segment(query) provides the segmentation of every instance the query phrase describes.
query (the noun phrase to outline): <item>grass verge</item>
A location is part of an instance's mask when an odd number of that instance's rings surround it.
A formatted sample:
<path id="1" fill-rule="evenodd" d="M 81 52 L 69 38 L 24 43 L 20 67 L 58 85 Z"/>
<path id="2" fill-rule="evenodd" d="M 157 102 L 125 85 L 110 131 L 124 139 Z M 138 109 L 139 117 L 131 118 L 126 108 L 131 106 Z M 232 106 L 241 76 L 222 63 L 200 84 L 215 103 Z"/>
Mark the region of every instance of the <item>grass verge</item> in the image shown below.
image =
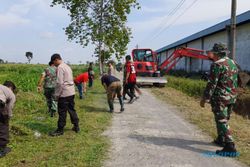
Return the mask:
<path id="1" fill-rule="evenodd" d="M 47 166 L 52 167 L 64 166 L 97 167 L 101 166 L 109 147 L 109 141 L 106 137 L 102 136 L 103 131 L 109 126 L 112 115 L 107 112 L 106 96 L 100 82 L 97 79 L 94 84 L 94 87 L 87 92 L 86 99 L 80 100 L 77 95 L 75 100 L 76 104 L 76 108 L 80 121 L 80 133 L 76 134 L 71 130 L 72 126 L 68 115 L 64 136 L 52 137 L 48 136 L 48 133 L 56 129 L 58 116 L 51 118 L 47 112 L 44 95 L 36 93 L 34 85 L 29 89 L 25 87 L 25 84 L 18 82 L 18 85 L 23 84 L 17 95 L 17 102 L 14 111 L 14 115 L 10 122 L 11 131 L 10 135 L 11 139 L 9 146 L 12 148 L 12 152 L 0 160 L 0 167 L 10 167 L 14 166 L 21 167 Z M 10 72 L 6 71 L 4 73 L 0 71 L 0 80 L 2 81 L 8 78 L 12 79 L 10 76 L 15 76 L 15 71 Z M 31 78 L 33 82 L 33 75 L 37 78 L 33 83 L 36 84 L 42 69 L 41 67 L 36 74 L 32 73 Z M 74 73 L 78 73 L 79 69 L 75 69 Z M 17 69 L 13 65 L 11 69 Z M 39 132 L 42 136 L 36 136 Z M 23 77 L 19 75 L 16 75 L 17 77 Z M 30 76 L 24 76 L 28 78 Z M 19 78 L 13 78 L 16 80 Z"/>

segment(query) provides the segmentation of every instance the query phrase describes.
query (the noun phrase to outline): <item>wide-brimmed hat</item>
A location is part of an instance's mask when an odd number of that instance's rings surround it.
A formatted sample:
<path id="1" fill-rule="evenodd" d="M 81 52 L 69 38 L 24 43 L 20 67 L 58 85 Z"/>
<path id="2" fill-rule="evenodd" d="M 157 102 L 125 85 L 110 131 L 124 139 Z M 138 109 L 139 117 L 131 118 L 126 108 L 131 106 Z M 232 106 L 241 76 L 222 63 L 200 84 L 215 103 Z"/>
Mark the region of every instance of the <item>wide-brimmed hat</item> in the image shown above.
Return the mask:
<path id="1" fill-rule="evenodd" d="M 212 49 L 207 52 L 212 52 L 219 56 L 226 56 L 229 52 L 228 48 L 227 48 L 226 44 L 222 43 L 215 43 Z"/>

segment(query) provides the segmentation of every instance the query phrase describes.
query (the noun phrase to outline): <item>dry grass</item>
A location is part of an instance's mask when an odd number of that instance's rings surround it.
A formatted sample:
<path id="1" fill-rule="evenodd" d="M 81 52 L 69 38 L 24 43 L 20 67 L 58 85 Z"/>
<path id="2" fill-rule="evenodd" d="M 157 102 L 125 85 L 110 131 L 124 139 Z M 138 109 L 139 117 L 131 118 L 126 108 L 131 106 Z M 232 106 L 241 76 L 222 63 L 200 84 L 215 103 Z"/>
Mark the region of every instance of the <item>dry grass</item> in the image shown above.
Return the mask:
<path id="1" fill-rule="evenodd" d="M 189 97 L 189 96 L 173 88 L 166 87 L 161 89 L 155 88 L 151 91 L 162 100 L 169 104 L 177 106 L 180 112 L 187 120 L 201 128 L 204 132 L 208 133 L 211 137 L 216 137 L 216 131 L 213 113 L 211 112 L 211 108 L 209 104 L 206 104 L 206 108 L 201 108 L 199 105 L 199 99 L 193 97 Z M 229 123 L 233 132 L 237 148 L 240 153 L 240 157 L 238 157 L 238 160 L 250 166 L 250 120 L 245 119 L 241 116 L 233 113 L 231 119 Z"/>

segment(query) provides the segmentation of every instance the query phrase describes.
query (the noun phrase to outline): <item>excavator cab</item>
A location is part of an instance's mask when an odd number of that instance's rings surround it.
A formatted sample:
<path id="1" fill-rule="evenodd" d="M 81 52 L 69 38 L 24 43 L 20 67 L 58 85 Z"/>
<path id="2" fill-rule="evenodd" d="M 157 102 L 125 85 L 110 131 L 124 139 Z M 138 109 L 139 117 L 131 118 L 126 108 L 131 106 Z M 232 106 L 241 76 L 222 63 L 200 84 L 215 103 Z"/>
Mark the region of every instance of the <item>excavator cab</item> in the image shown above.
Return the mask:
<path id="1" fill-rule="evenodd" d="M 150 49 L 135 49 L 133 50 L 132 51 L 132 58 L 134 62 L 135 67 L 137 76 L 137 84 L 140 85 L 147 85 L 166 86 L 164 85 L 168 82 L 167 81 L 165 77 L 160 77 L 160 73 L 161 72 L 157 71 L 157 53 Z"/>
<path id="2" fill-rule="evenodd" d="M 155 62 L 156 54 L 150 49 L 135 49 L 132 51 L 132 55 L 135 67 L 137 74 L 137 76 L 148 76 L 152 77 L 157 69 L 156 60 Z"/>

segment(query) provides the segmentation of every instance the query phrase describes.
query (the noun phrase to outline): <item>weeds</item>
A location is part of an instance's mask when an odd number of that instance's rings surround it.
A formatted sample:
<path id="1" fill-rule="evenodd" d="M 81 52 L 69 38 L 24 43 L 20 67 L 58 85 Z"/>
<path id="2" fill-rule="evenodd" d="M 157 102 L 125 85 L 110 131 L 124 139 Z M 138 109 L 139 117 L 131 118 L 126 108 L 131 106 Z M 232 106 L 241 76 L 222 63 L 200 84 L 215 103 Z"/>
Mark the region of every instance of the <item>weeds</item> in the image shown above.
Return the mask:
<path id="1" fill-rule="evenodd" d="M 95 79 L 93 88 L 87 92 L 86 99 L 80 101 L 78 95 L 76 95 L 76 108 L 80 121 L 80 133 L 76 134 L 71 130 L 72 126 L 68 116 L 64 136 L 52 138 L 48 136 L 48 132 L 55 130 L 57 123 L 57 116 L 54 118 L 49 117 L 44 96 L 36 91 L 37 83 L 40 76 L 46 66 L 42 65 L 0 65 L 0 82 L 2 83 L 6 80 L 10 80 L 14 81 L 19 90 L 16 96 L 17 100 L 13 113 L 13 117 L 10 121 L 10 135 L 11 139 L 9 145 L 12 149 L 12 152 L 0 160 L 0 166 L 6 167 L 19 166 L 25 167 L 44 166 L 91 166 L 96 167 L 101 166 L 102 162 L 106 154 L 108 146 L 108 140 L 101 135 L 109 124 L 111 117 L 110 113 L 104 112 L 107 110 L 105 93 L 99 81 Z M 87 70 L 87 66 L 72 66 L 74 76 Z"/>

